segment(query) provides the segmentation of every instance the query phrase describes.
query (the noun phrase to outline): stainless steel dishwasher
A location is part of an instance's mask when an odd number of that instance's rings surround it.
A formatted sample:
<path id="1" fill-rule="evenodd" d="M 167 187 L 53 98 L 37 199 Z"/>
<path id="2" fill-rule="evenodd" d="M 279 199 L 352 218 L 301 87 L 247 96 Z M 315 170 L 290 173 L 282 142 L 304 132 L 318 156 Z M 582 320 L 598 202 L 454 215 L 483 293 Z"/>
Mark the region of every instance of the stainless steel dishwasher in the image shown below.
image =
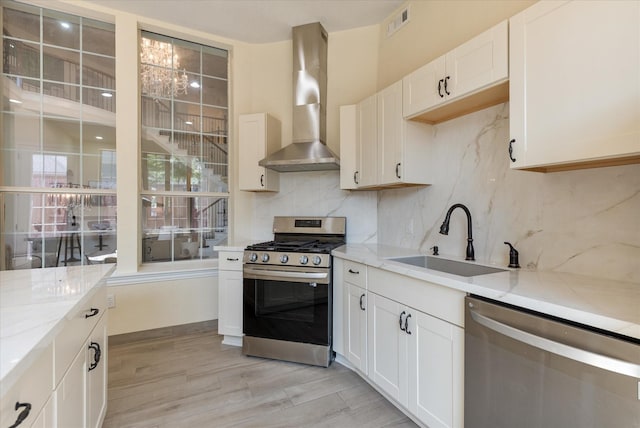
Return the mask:
<path id="1" fill-rule="evenodd" d="M 566 428 L 570 427 L 619 428 L 640 428 L 640 340 L 608 333 L 522 309 L 471 296 L 466 298 L 465 329 L 465 428 L 510 428 L 515 427 Z"/>

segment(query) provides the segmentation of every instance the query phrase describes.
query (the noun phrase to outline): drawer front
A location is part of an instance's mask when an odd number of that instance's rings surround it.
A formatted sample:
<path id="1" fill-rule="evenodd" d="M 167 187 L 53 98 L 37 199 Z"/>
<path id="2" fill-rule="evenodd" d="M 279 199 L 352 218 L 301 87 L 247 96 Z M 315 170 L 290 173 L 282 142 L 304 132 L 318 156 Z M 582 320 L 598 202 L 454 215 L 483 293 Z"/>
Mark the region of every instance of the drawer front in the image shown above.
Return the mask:
<path id="1" fill-rule="evenodd" d="M 360 263 L 344 260 L 343 263 L 343 280 L 350 283 L 358 286 L 362 288 L 366 288 L 367 280 L 367 269 L 366 265 Z"/>
<path id="2" fill-rule="evenodd" d="M 376 293 L 437 318 L 464 328 L 464 299 L 466 293 L 440 285 L 394 273 L 372 267 L 369 271 L 369 290 Z"/>
<path id="3" fill-rule="evenodd" d="M 219 269 L 223 270 L 242 271 L 243 252 L 219 251 Z"/>
<path id="4" fill-rule="evenodd" d="M 18 417 L 27 407 L 20 407 L 17 411 L 15 408 L 17 402 L 30 404 L 31 408 L 27 417 L 20 426 L 29 427 L 33 425 L 42 409 L 52 393 L 53 363 L 53 345 L 50 344 L 20 378 L 16 384 L 2 397 L 0 408 L 0 425 L 2 428 L 11 426 L 15 423 Z"/>
<path id="5" fill-rule="evenodd" d="M 99 286 L 87 303 L 83 304 L 65 318 L 65 324 L 62 331 L 58 334 L 54 340 L 54 385 L 57 386 L 67 370 L 76 355 L 99 320 L 104 314 L 106 310 L 106 288 L 103 286 Z"/>

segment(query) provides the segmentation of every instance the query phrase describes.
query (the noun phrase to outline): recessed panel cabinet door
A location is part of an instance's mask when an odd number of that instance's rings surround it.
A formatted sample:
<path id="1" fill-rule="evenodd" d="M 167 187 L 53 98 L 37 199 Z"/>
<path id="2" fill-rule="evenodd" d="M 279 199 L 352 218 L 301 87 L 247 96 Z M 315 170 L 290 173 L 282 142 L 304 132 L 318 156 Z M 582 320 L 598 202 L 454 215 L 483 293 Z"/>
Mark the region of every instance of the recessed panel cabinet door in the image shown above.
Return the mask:
<path id="1" fill-rule="evenodd" d="M 414 324 L 410 327 L 413 340 L 410 344 L 410 352 L 409 374 L 410 384 L 409 393 L 410 399 L 409 410 L 428 426 L 434 428 L 463 427 L 463 376 L 464 366 L 463 359 L 464 331 L 459 327 L 418 311 L 412 311 Z"/>
<path id="2" fill-rule="evenodd" d="M 377 95 L 373 95 L 358 103 L 358 134 L 359 138 L 358 143 L 358 155 L 357 187 L 362 187 L 376 185 L 378 179 L 377 172 L 378 158 L 377 99 Z"/>
<path id="3" fill-rule="evenodd" d="M 508 68 L 508 22 L 504 21 L 446 54 L 446 73 L 444 77 L 446 81 L 445 96 L 460 97 L 483 88 L 505 80 L 509 77 Z"/>
<path id="4" fill-rule="evenodd" d="M 421 67 L 410 74 L 403 78 L 403 117 L 409 117 L 442 103 L 445 96 L 443 85 L 440 81 L 446 76 L 445 63 L 445 57 L 444 55 Z"/>
<path id="5" fill-rule="evenodd" d="M 368 293 L 368 312 L 368 354 L 369 376 L 373 381 L 377 385 L 402 405 L 407 406 L 408 402 L 408 351 L 407 346 L 408 336 L 402 329 L 403 325 L 400 321 L 402 315 L 403 323 L 407 313 L 403 306 L 398 303 L 380 296 L 374 293 Z"/>
<path id="6" fill-rule="evenodd" d="M 279 149 L 281 142 L 281 136 L 280 121 L 265 113 L 258 113 L 254 114 L 239 115 L 239 190 L 256 191 L 279 191 L 279 174 L 275 171 L 259 166 L 259 161 Z"/>
<path id="7" fill-rule="evenodd" d="M 107 338 L 106 323 L 107 317 L 105 314 L 98 323 L 92 333 L 87 343 L 86 351 L 87 365 L 87 374 L 86 395 L 87 405 L 86 410 L 87 428 L 97 428 L 101 427 L 106 413 L 107 402 L 107 398 L 106 394 L 107 390 Z"/>
<path id="8" fill-rule="evenodd" d="M 378 95 L 378 134 L 379 178 L 379 184 L 383 185 L 400 182 L 402 177 L 401 164 L 401 159 L 403 151 L 402 124 L 403 126 L 402 107 L 402 81 L 399 81 L 381 91 Z"/>
<path id="9" fill-rule="evenodd" d="M 57 427 L 85 427 L 85 378 L 87 370 L 85 349 L 83 347 L 78 353 L 57 387 L 55 392 L 56 404 L 56 413 Z"/>
<path id="10" fill-rule="evenodd" d="M 367 296 L 365 290 L 352 284 L 344 283 L 345 302 L 346 314 L 344 318 L 347 324 L 346 329 L 346 357 L 352 365 L 366 375 L 367 372 L 367 311 Z"/>
<path id="11" fill-rule="evenodd" d="M 512 168 L 539 168 L 600 162 L 640 156 L 640 1 L 543 1 L 536 4 L 510 19 L 510 128 L 512 143 Z"/>

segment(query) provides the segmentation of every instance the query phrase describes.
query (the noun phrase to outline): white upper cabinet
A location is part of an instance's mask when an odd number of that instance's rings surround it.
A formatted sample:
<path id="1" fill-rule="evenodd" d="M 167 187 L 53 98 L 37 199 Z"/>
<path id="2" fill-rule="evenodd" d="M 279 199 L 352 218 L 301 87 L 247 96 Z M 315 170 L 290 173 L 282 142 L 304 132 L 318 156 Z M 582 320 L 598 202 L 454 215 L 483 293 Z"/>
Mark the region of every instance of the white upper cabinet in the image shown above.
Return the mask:
<path id="1" fill-rule="evenodd" d="M 378 185 L 382 187 L 420 185 L 425 185 L 430 183 L 429 169 L 426 167 L 429 154 L 429 149 L 432 137 L 432 131 L 430 126 L 420 123 L 404 120 L 402 113 L 403 94 L 401 80 L 379 92 L 377 106 L 378 116 L 378 167 L 379 172 Z"/>
<path id="2" fill-rule="evenodd" d="M 402 115 L 402 81 L 398 82 L 363 100 L 355 106 L 343 106 L 341 110 L 340 124 L 341 146 L 341 189 L 376 189 L 429 184 L 429 169 L 424 167 L 427 163 L 432 132 L 431 126 L 422 123 L 405 120 Z"/>
<path id="3" fill-rule="evenodd" d="M 358 132 L 357 156 L 358 158 L 357 164 L 356 183 L 357 187 L 368 187 L 376 185 L 378 181 L 377 167 L 378 161 L 377 111 L 377 98 L 375 94 L 360 102 L 357 106 Z"/>
<path id="4" fill-rule="evenodd" d="M 358 126 L 357 105 L 345 105 L 340 107 L 340 127 L 339 131 L 340 139 L 340 189 L 351 190 L 357 188 L 358 156 Z"/>
<path id="5" fill-rule="evenodd" d="M 508 22 L 504 21 L 444 55 L 416 70 L 403 79 L 403 117 L 430 123 L 437 123 L 508 100 L 508 88 L 507 81 L 509 77 L 508 60 Z"/>
<path id="6" fill-rule="evenodd" d="M 510 19 L 510 123 L 512 168 L 549 171 L 640 162 L 640 1 L 545 1 L 537 3 Z"/>
<path id="7" fill-rule="evenodd" d="M 239 190 L 254 191 L 279 191 L 279 172 L 259 166 L 258 162 L 281 147 L 281 124 L 277 119 L 265 113 L 258 113 L 254 114 L 239 115 Z"/>

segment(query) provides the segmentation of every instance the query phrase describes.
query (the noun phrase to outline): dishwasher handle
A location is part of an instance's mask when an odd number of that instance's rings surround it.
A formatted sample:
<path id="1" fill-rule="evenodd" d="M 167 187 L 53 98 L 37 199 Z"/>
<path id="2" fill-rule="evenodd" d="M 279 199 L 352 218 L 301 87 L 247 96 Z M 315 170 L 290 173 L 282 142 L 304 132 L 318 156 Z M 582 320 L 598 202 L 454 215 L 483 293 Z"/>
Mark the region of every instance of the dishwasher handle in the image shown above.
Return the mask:
<path id="1" fill-rule="evenodd" d="M 622 375 L 640 378 L 640 365 L 616 359 L 571 346 L 564 344 L 520 330 L 487 317 L 478 313 L 472 309 L 468 309 L 470 314 L 474 321 L 491 330 L 515 340 L 529 345 L 536 348 L 559 355 L 566 358 Z"/>

